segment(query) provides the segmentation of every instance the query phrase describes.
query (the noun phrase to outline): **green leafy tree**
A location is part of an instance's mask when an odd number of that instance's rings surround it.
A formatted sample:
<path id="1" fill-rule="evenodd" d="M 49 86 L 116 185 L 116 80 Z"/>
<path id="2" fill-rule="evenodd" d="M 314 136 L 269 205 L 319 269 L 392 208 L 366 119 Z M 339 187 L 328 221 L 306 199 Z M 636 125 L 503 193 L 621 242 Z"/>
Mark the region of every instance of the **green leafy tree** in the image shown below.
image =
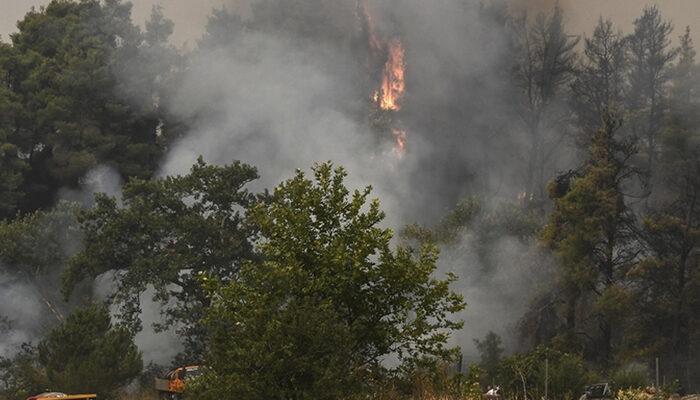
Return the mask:
<path id="1" fill-rule="evenodd" d="M 0 271 L 7 277 L 30 286 L 46 307 L 42 318 L 53 323 L 62 322 L 65 315 L 73 305 L 65 302 L 56 283 L 65 269 L 69 258 L 75 253 L 82 239 L 75 216 L 76 208 L 74 204 L 62 202 L 51 210 L 34 212 L 13 220 L 0 222 Z M 81 286 L 81 295 L 78 301 L 90 298 L 92 293 L 89 287 Z"/>
<path id="2" fill-rule="evenodd" d="M 212 307 L 207 318 L 210 334 L 207 362 L 210 372 L 194 392 L 195 398 L 208 399 L 231 397 L 246 399 L 326 399 L 349 398 L 370 391 L 386 372 L 382 362 L 388 357 L 395 357 L 403 367 L 413 365 L 426 356 L 445 358 L 454 353 L 446 344 L 450 332 L 462 325 L 450 316 L 464 307 L 462 298 L 448 289 L 455 276 L 440 280 L 434 276 L 438 251 L 428 244 L 419 251 L 401 247 L 391 249 L 392 231 L 379 226 L 384 217 L 377 200 L 368 201 L 370 189 L 350 193 L 344 183 L 346 172 L 328 163 L 314 166 L 314 178 L 309 180 L 301 170 L 291 179 L 279 185 L 269 201 L 256 204 L 249 212 L 249 220 L 260 228 L 261 238 L 257 245 L 262 261 L 245 263 L 235 279 L 227 284 L 212 282 Z"/>
<path id="3" fill-rule="evenodd" d="M 615 342 L 613 334 L 619 326 L 619 319 L 624 315 L 627 296 L 623 283 L 626 272 L 638 253 L 635 243 L 634 217 L 626 204 L 624 191 L 627 181 L 635 174 L 629 160 L 637 150 L 632 142 L 621 140 L 616 135 L 619 124 L 611 119 L 607 119 L 604 127 L 597 132 L 592 141 L 588 160 L 579 173 L 565 175 L 550 184 L 550 196 L 554 202 L 554 209 L 543 232 L 543 241 L 553 249 L 560 262 L 558 282 L 564 304 L 563 348 L 581 348 L 581 337 L 593 339 L 585 347 L 594 358 L 605 368 L 611 364 Z M 592 301 L 592 307 L 584 307 L 588 298 Z"/>
<path id="4" fill-rule="evenodd" d="M 486 381 L 492 384 L 496 381 L 498 371 L 504 351 L 501 338 L 494 332 L 490 331 L 483 340 L 474 339 L 474 343 L 480 355 L 480 367 L 486 374 Z"/>
<path id="5" fill-rule="evenodd" d="M 573 399 L 579 397 L 586 385 L 595 379 L 595 375 L 589 370 L 580 355 L 553 350 L 541 346 L 528 353 L 514 355 L 504 359 L 501 365 L 500 378 L 505 397 L 511 398 L 544 398 L 546 385 L 547 398 L 560 399 Z"/>
<path id="6" fill-rule="evenodd" d="M 44 392 L 47 387 L 47 383 L 45 373 L 38 365 L 36 353 L 36 348 L 29 345 L 23 345 L 19 352 L 11 357 L 0 357 L 0 398 L 11 400 L 23 400 L 33 395 Z"/>
<path id="7" fill-rule="evenodd" d="M 108 272 L 117 273 L 116 288 L 112 301 L 120 310 L 120 319 L 134 331 L 140 330 L 140 297 L 150 286 L 156 290 L 154 300 L 163 303 L 165 320 L 158 328 L 165 329 L 177 323 L 179 332 L 186 341 L 188 361 L 197 361 L 203 352 L 203 330 L 199 323 L 210 300 L 205 294 L 199 278 L 204 274 L 225 282 L 235 277 L 242 262 L 254 257 L 251 239 L 255 234 L 255 229 L 244 221 L 243 213 L 255 198 L 244 186 L 257 177 L 256 169 L 247 165 L 238 163 L 223 167 L 207 165 L 200 158 L 188 175 L 149 180 L 133 179 L 124 186 L 121 202 L 104 195 L 97 195 L 95 206 L 80 213 L 79 222 L 87 239 L 82 250 L 71 260 L 69 269 L 64 276 L 64 292 L 69 296 L 77 284 Z"/>
<path id="8" fill-rule="evenodd" d="M 112 399 L 117 389 L 129 383 L 140 374 L 143 367 L 141 355 L 133 341 L 133 337 L 125 328 L 112 326 L 110 316 L 107 307 L 96 305 L 75 312 L 68 317 L 65 323 L 55 328 L 39 343 L 37 354 L 39 364 L 45 370 L 46 381 L 50 388 L 68 393 L 97 393 L 101 398 Z"/>

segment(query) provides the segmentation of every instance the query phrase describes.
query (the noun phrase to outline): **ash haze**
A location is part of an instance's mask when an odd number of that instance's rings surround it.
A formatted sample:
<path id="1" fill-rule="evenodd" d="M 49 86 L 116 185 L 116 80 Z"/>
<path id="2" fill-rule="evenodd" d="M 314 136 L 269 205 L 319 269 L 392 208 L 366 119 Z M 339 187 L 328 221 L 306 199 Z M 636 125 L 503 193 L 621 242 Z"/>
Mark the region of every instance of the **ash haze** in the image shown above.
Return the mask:
<path id="1" fill-rule="evenodd" d="M 516 127 L 518 118 L 509 108 L 502 75 L 509 69 L 499 62 L 508 45 L 501 32 L 480 14 L 479 1 L 370 0 L 377 31 L 383 38 L 400 37 L 406 50 L 406 98 L 398 119 L 408 136 L 407 153 L 399 158 L 392 150 L 392 137 L 379 136 L 368 127 L 366 104 L 377 84 L 368 70 L 366 43 L 358 30 L 355 0 L 327 1 L 324 10 L 308 10 L 311 29 L 289 33 L 276 25 L 279 10 L 272 6 L 261 11 L 271 23 L 262 22 L 260 30 L 242 33 L 234 28 L 232 35 L 201 41 L 210 11 L 222 7 L 249 20 L 256 1 L 206 0 L 134 0 L 133 19 L 142 25 L 154 5 L 162 5 L 164 14 L 175 22 L 173 44 L 193 50 L 188 67 L 160 105 L 189 123 L 189 132 L 171 146 L 159 169 L 160 176 L 186 173 L 200 154 L 209 163 L 223 164 L 238 160 L 257 166 L 261 176 L 252 189 L 271 188 L 300 169 L 307 169 L 314 163 L 329 160 L 348 169 L 351 187 L 371 184 L 387 215 L 387 224 L 398 231 L 408 223 L 431 224 L 466 196 L 481 195 L 493 206 L 513 200 L 524 189 L 521 154 L 526 140 Z M 548 260 L 537 255 L 534 244 L 506 234 L 495 242 L 494 267 L 486 273 L 473 232 L 466 231 L 452 248 L 445 248 L 440 263 L 441 272 L 453 271 L 461 278 L 455 287 L 464 295 L 468 306 L 462 316 L 466 327 L 454 336 L 468 356 L 474 356 L 472 341 L 492 330 L 504 336 L 511 350 L 516 347 L 512 332 L 531 294 L 546 281 Z M 561 0 L 570 34 L 590 33 L 600 15 L 611 18 L 622 31 L 629 32 L 633 21 L 647 4 L 658 4 L 665 18 L 673 21 L 676 28 L 673 37 L 680 35 L 683 27 L 689 24 L 700 44 L 700 3 L 696 0 L 671 0 L 651 2 L 642 0 Z M 167 364 L 162 355 L 175 339 L 143 331 L 137 340 L 146 360 Z M 0 33 L 5 40 L 16 22 L 32 5 L 41 6 L 48 1 L 4 0 Z M 121 182 L 109 169 L 97 168 L 88 177 L 90 192 L 98 190 L 118 195 Z M 532 12 L 550 9 L 555 0 L 512 0 L 512 7 Z M 553 161 L 546 173 L 550 177 L 574 163 L 565 156 Z M 19 325 L 14 341 L 30 340 L 32 326 Z M 156 304 L 144 306 L 144 320 L 157 320 Z M 91 193 L 66 191 L 62 197 L 83 201 Z M 98 294 L 109 295 L 109 278 L 95 284 Z M 0 312 L 12 315 L 16 307 L 0 298 Z M 322 13 L 333 23 L 315 27 L 315 12 Z M 36 299 L 28 299 L 31 310 L 40 306 Z M 23 294 L 26 288 L 17 285 L 13 290 Z"/>
<path id="2" fill-rule="evenodd" d="M 164 104 L 171 113 L 192 122 L 193 129 L 172 147 L 161 168 L 160 175 L 184 174 L 200 154 L 210 163 L 223 164 L 238 160 L 257 166 L 262 176 L 255 188 L 269 188 L 292 175 L 295 169 L 306 169 L 314 163 L 329 160 L 348 169 L 351 186 L 357 188 L 371 183 L 387 214 L 387 224 L 398 231 L 407 223 L 429 223 L 439 218 L 465 196 L 488 192 L 494 204 L 514 199 L 521 186 L 517 164 L 497 162 L 519 152 L 519 139 L 494 138 L 496 128 L 489 129 L 490 120 L 509 114 L 500 93 L 501 77 L 496 66 L 506 43 L 495 28 L 481 18 L 477 2 L 469 5 L 457 0 L 428 3 L 418 0 L 369 3 L 378 34 L 384 38 L 400 37 L 406 49 L 407 92 L 399 118 L 408 135 L 407 153 L 399 158 L 392 150 L 392 137 L 379 136 L 368 127 L 365 106 L 377 82 L 367 82 L 366 44 L 358 31 L 354 0 L 329 4 L 326 10 L 308 10 L 310 21 L 317 21 L 315 12 L 328 14 L 335 24 L 289 35 L 266 25 L 258 32 L 231 35 L 198 48 L 181 82 Z M 461 315 L 466 327 L 454 337 L 471 360 L 475 356 L 472 341 L 493 330 L 505 337 L 508 344 L 515 346 L 511 333 L 523 311 L 512 304 L 526 305 L 525 299 L 540 283 L 540 259 L 526 264 L 517 255 L 520 250 L 528 251 L 531 244 L 506 235 L 498 241 L 495 268 L 484 274 L 473 235 L 467 232 L 453 248 L 447 248 L 440 262 L 441 272 L 454 271 L 461 278 L 456 287 L 464 294 L 469 308 Z M 272 16 L 259 18 L 274 18 L 279 10 L 266 9 Z M 562 169 L 571 160 L 560 160 Z"/>
<path id="3" fill-rule="evenodd" d="M 695 43 L 700 43 L 700 2 L 695 0 L 560 0 L 561 6 L 566 9 L 571 31 L 580 34 L 589 34 L 600 15 L 609 18 L 623 30 L 628 30 L 644 6 L 657 4 L 666 18 L 671 19 L 679 32 L 682 27 L 688 26 L 692 28 Z M 147 19 L 153 5 L 162 5 L 165 15 L 175 22 L 175 29 L 172 39 L 175 45 L 192 46 L 204 31 L 207 19 L 212 9 L 225 6 L 231 9 L 238 9 L 244 13 L 248 13 L 250 0 L 135 0 L 133 10 L 135 22 L 141 24 Z M 16 30 L 16 23 L 32 6 L 39 7 L 48 3 L 48 0 L 4 0 L 0 17 L 0 36 L 7 42 L 8 35 Z M 531 10 L 551 6 L 556 0 L 511 0 L 517 7 Z"/>

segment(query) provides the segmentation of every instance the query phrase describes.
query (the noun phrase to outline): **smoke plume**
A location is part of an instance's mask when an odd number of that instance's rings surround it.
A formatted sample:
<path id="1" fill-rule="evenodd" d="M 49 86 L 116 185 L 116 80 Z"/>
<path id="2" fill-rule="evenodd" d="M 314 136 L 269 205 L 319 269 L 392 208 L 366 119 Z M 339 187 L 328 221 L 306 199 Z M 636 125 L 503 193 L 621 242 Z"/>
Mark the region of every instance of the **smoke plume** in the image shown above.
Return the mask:
<path id="1" fill-rule="evenodd" d="M 500 25 L 488 17 L 481 3 L 455 0 L 428 2 L 416 0 L 366 2 L 374 29 L 382 38 L 399 38 L 405 50 L 406 87 L 401 109 L 392 115 L 406 131 L 406 149 L 403 157 L 397 157 L 391 135 L 374 130 L 368 120 L 368 112 L 385 58 L 373 66 L 371 59 L 373 47 L 354 0 L 335 2 L 296 1 L 288 9 L 300 8 L 310 14 L 265 8 L 274 1 L 253 2 L 247 23 L 260 29 L 227 29 L 238 33 L 221 42 L 207 43 L 196 50 L 174 96 L 164 101 L 169 112 L 191 122 L 192 130 L 173 146 L 161 168 L 160 175 L 185 174 L 200 154 L 210 163 L 223 164 L 238 160 L 257 166 L 261 175 L 256 188 L 270 188 L 292 175 L 295 169 L 306 169 L 314 163 L 329 160 L 348 169 L 352 187 L 371 184 L 388 215 L 387 225 L 397 229 L 410 222 L 430 223 L 445 213 L 467 194 L 482 194 L 493 200 L 514 199 L 520 188 L 517 154 L 522 143 L 512 133 L 516 117 L 508 107 L 502 76 L 508 73 L 500 63 L 507 44 Z M 507 236 L 497 243 L 498 267 L 487 272 L 474 255 L 474 246 L 468 231 L 458 246 L 444 251 L 440 269 L 456 272 L 461 278 L 457 287 L 470 305 L 464 314 L 465 328 L 455 339 L 472 355 L 472 340 L 493 330 L 509 337 L 529 294 L 541 278 L 531 270 L 537 266 L 519 263 L 530 246 Z M 270 12 L 285 22 L 286 30 L 266 24 Z M 323 19 L 333 21 L 326 26 L 313 23 Z"/>

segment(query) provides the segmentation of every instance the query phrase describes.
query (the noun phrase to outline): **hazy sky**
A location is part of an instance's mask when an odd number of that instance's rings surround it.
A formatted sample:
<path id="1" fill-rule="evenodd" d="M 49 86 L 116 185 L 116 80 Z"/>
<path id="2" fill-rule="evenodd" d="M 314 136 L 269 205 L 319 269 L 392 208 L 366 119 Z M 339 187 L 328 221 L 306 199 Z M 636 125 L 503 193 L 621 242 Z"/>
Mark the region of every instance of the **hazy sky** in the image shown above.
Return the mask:
<path id="1" fill-rule="evenodd" d="M 679 36 L 683 27 L 690 25 L 694 33 L 695 44 L 700 44 L 700 0 L 559 0 L 566 11 L 570 29 L 575 33 L 585 33 L 591 30 L 600 15 L 609 17 L 625 31 L 629 30 L 634 19 L 646 4 L 658 4 L 666 17 L 674 22 L 676 29 L 673 36 Z M 178 45 L 186 43 L 192 44 L 201 34 L 211 9 L 223 5 L 241 3 L 235 0 L 133 0 L 135 20 L 140 24 L 147 18 L 153 5 L 158 4 L 162 5 L 166 15 L 176 23 L 173 41 Z M 6 42 L 8 34 L 16 29 L 15 24 L 32 6 L 46 5 L 50 0 L 0 0 L 0 34 Z M 555 0 L 512 0 L 528 7 L 537 7 L 552 4 Z"/>

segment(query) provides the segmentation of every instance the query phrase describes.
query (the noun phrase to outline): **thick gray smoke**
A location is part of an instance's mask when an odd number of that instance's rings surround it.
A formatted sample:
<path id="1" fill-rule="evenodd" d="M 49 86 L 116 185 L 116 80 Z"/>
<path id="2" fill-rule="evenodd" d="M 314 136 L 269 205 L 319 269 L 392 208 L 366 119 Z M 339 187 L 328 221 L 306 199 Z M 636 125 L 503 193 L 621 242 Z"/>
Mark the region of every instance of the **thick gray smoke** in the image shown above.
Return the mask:
<path id="1" fill-rule="evenodd" d="M 517 133 L 517 117 L 509 106 L 508 65 L 502 62 L 507 48 L 502 24 L 487 15 L 479 1 L 447 0 L 432 3 L 419 0 L 368 1 L 373 27 L 380 40 L 400 39 L 405 50 L 406 94 L 391 124 L 407 130 L 406 154 L 400 155 L 394 150 L 394 138 L 389 129 L 378 129 L 370 124 L 370 98 L 378 86 L 383 59 L 372 56 L 356 0 L 323 1 L 309 0 L 279 1 L 255 0 L 242 20 L 221 18 L 213 28 L 219 35 L 207 34 L 188 58 L 188 64 L 167 98 L 159 98 L 159 105 L 188 124 L 192 129 L 170 147 L 158 175 L 185 174 L 200 154 L 209 163 L 224 164 L 238 159 L 257 167 L 261 176 L 252 189 L 272 188 L 298 170 L 329 160 L 348 169 L 351 187 L 360 188 L 371 184 L 387 215 L 386 225 L 399 231 L 406 223 L 432 224 L 466 195 L 477 194 L 489 200 L 513 199 L 521 189 L 523 141 Z M 472 340 L 494 330 L 508 338 L 540 276 L 532 273 L 537 263 L 524 263 L 522 255 L 531 251 L 530 245 L 506 236 L 496 243 L 496 268 L 485 268 L 475 253 L 475 242 L 468 230 L 458 245 L 444 250 L 440 271 L 452 271 L 461 277 L 456 287 L 470 305 L 463 315 L 466 327 L 454 337 L 469 355 L 473 353 Z M 146 292 L 142 295 L 143 330 L 136 339 L 146 361 L 167 364 L 180 349 L 173 332 L 155 333 L 151 325 L 160 320 L 159 307 Z M 100 166 L 89 172 L 80 191 L 64 190 L 60 197 L 88 204 L 97 190 L 119 197 L 121 181 L 110 167 Z M 113 276 L 102 276 L 93 286 L 96 296 L 106 298 L 113 289 Z M 16 342 L 28 339 L 33 328 L 16 326 Z M 142 80 L 124 76 L 126 86 Z M 37 300 L 25 294 L 29 305 Z M 141 67 L 127 69 L 135 74 Z"/>
<path id="2" fill-rule="evenodd" d="M 17 352 L 22 344 L 31 342 L 40 332 L 44 327 L 46 311 L 42 300 L 35 287 L 27 282 L 19 281 L 4 274 L 0 274 L 0 315 L 3 319 L 0 323 L 0 334 L 2 338 L 0 342 L 0 357 L 7 357 Z"/>
<path id="3" fill-rule="evenodd" d="M 120 198 L 123 181 L 118 171 L 111 167 L 106 165 L 98 165 L 90 170 L 81 180 L 81 185 L 79 189 L 69 188 L 62 188 L 59 193 L 59 198 L 66 201 L 78 203 L 87 206 L 93 204 L 95 193 L 104 193 L 113 197 Z"/>
<path id="4" fill-rule="evenodd" d="M 397 114 L 408 135 L 407 154 L 399 160 L 391 151 L 392 139 L 390 134 L 380 137 L 368 127 L 366 106 L 375 82 L 367 68 L 366 42 L 359 48 L 328 40 L 329 31 L 321 29 L 300 39 L 285 32 L 240 33 L 225 43 L 196 52 L 179 89 L 173 98 L 165 100 L 171 112 L 194 123 L 195 129 L 173 147 L 162 169 L 161 174 L 184 173 L 199 155 L 213 163 L 225 163 L 239 159 L 257 166 L 262 174 L 261 185 L 269 188 L 288 176 L 297 168 L 307 168 L 314 163 L 329 160 L 346 167 L 357 184 L 373 184 L 390 215 L 404 222 L 430 219 L 445 212 L 463 196 L 492 186 L 509 187 L 516 193 L 515 187 L 507 182 L 516 166 L 502 162 L 510 158 L 507 142 L 485 149 L 487 142 L 498 141 L 495 120 L 508 113 L 498 102 L 500 73 L 490 73 L 503 49 L 503 39 L 489 23 L 481 20 L 478 1 L 470 4 L 455 0 L 432 3 L 410 0 L 370 4 L 377 30 L 385 38 L 400 37 L 406 49 L 407 87 L 403 110 Z M 361 41 L 359 18 L 355 11 L 355 0 L 345 0 L 346 7 L 335 6 L 328 8 L 333 21 L 344 19 L 335 33 Z M 478 130 L 489 125 L 492 131 Z M 473 181 L 476 175 L 485 183 Z"/>
<path id="5" fill-rule="evenodd" d="M 153 301 L 154 291 L 152 287 L 141 294 L 139 301 L 142 311 L 140 318 L 143 329 L 138 333 L 134 339 L 136 344 L 142 353 L 144 364 L 153 363 L 157 365 L 166 366 L 170 365 L 175 356 L 183 350 L 182 346 L 177 335 L 173 329 L 162 332 L 155 329 L 156 325 L 163 322 L 161 314 L 161 304 L 157 302 Z M 98 277 L 94 283 L 95 293 L 95 297 L 101 299 L 105 300 L 112 296 L 116 290 L 115 275 L 112 271 Z M 113 310 L 115 315 L 119 310 Z"/>
<path id="6" fill-rule="evenodd" d="M 256 188 L 270 188 L 291 176 L 296 168 L 307 169 L 314 163 L 329 160 L 348 169 L 352 186 L 361 187 L 371 183 L 387 212 L 389 226 L 398 230 L 405 224 L 415 222 L 430 223 L 450 209 L 463 196 L 476 193 L 513 199 L 522 188 L 519 183 L 518 136 L 509 136 L 516 119 L 505 106 L 506 91 L 503 76 L 508 73 L 499 62 L 505 49 L 505 39 L 492 21 L 485 18 L 479 3 L 454 0 L 431 2 L 416 0 L 370 2 L 369 7 L 378 34 L 384 39 L 399 37 L 406 48 L 407 93 L 397 118 L 407 131 L 407 152 L 402 158 L 392 152 L 392 137 L 379 137 L 369 127 L 366 107 L 375 76 L 368 69 L 368 51 L 353 0 L 346 0 L 326 9 L 336 31 L 313 26 L 314 15 L 308 15 L 309 27 L 302 33 L 271 29 L 239 32 L 226 40 L 197 49 L 174 97 L 164 101 L 170 112 L 194 123 L 194 129 L 172 147 L 159 174 L 164 175 L 185 173 L 200 154 L 208 162 L 222 164 L 240 160 L 258 167 L 261 177 Z M 499 255 L 496 269 L 486 272 L 477 258 L 469 232 L 458 246 L 444 251 L 440 270 L 455 272 L 461 277 L 457 287 L 470 305 L 463 315 L 466 327 L 455 338 L 469 355 L 473 355 L 473 339 L 483 337 L 490 329 L 504 335 L 511 350 L 516 345 L 509 339 L 531 293 L 544 277 L 533 273 L 537 262 L 523 263 L 523 255 L 531 251 L 530 246 L 507 236 L 495 244 Z M 348 41 L 328 39 L 339 32 Z"/>
<path id="7" fill-rule="evenodd" d="M 206 118 L 198 118 L 197 127 L 178 143 L 168 155 L 161 174 L 185 173 L 200 154 L 209 162 L 221 164 L 239 160 L 258 167 L 261 176 L 257 189 L 273 187 L 282 180 L 290 177 L 297 168 L 306 169 L 315 163 L 329 160 L 348 169 L 351 179 L 358 185 L 373 184 L 386 207 L 399 210 L 403 199 L 410 194 L 405 175 L 413 160 L 410 156 L 400 160 L 392 152 L 390 137 L 378 143 L 364 120 L 348 113 L 345 109 L 355 95 L 361 99 L 365 96 L 342 78 L 344 65 L 352 62 L 347 56 L 330 48 L 298 48 L 290 41 L 265 34 L 250 34 L 231 45 L 233 49 L 217 49 L 198 57 L 184 79 L 182 88 L 171 102 L 172 112 L 187 118 L 206 111 Z M 335 59 L 337 70 L 330 69 L 319 60 Z"/>
<path id="8" fill-rule="evenodd" d="M 464 295 L 468 307 L 458 316 L 465 322 L 465 328 L 454 335 L 455 343 L 460 345 L 467 362 L 478 362 L 478 354 L 473 343 L 474 339 L 483 339 L 491 330 L 502 337 L 505 350 L 509 353 L 516 350 L 522 345 L 517 338 L 518 323 L 525 313 L 533 294 L 547 287 L 550 277 L 549 260 L 538 251 L 535 243 L 508 236 L 498 239 L 493 248 L 495 253 L 494 268 L 485 272 L 476 250 L 479 245 L 474 234 L 467 232 L 462 235 L 456 245 L 445 248 L 441 254 L 439 265 L 441 270 L 455 271 L 460 274 L 454 288 Z"/>
<path id="9" fill-rule="evenodd" d="M 36 222 L 41 234 L 20 239 L 20 241 L 33 240 L 41 247 L 35 256 L 48 264 L 41 267 L 35 266 L 3 266 L 0 270 L 14 271 L 12 274 L 0 274 L 0 333 L 3 338 L 0 342 L 0 356 L 10 356 L 16 353 L 24 343 L 36 344 L 45 334 L 62 321 L 81 300 L 82 296 L 78 295 L 69 303 L 65 302 L 60 290 L 61 275 L 66 266 L 64 260 L 81 249 L 83 237 L 77 231 L 75 226 L 76 222 L 71 209 L 65 209 L 66 203 L 62 203 L 53 211 Z M 93 202 L 95 193 L 104 193 L 119 198 L 121 194 L 122 181 L 117 171 L 105 165 L 100 165 L 90 170 L 82 180 L 80 189 L 64 188 L 59 191 L 59 200 L 90 206 Z M 81 287 L 76 291 L 95 292 L 100 299 L 106 299 L 109 286 L 104 280 L 98 280 L 93 287 Z M 145 316 L 154 320 L 146 311 Z M 58 257 L 49 260 L 46 257 Z"/>

